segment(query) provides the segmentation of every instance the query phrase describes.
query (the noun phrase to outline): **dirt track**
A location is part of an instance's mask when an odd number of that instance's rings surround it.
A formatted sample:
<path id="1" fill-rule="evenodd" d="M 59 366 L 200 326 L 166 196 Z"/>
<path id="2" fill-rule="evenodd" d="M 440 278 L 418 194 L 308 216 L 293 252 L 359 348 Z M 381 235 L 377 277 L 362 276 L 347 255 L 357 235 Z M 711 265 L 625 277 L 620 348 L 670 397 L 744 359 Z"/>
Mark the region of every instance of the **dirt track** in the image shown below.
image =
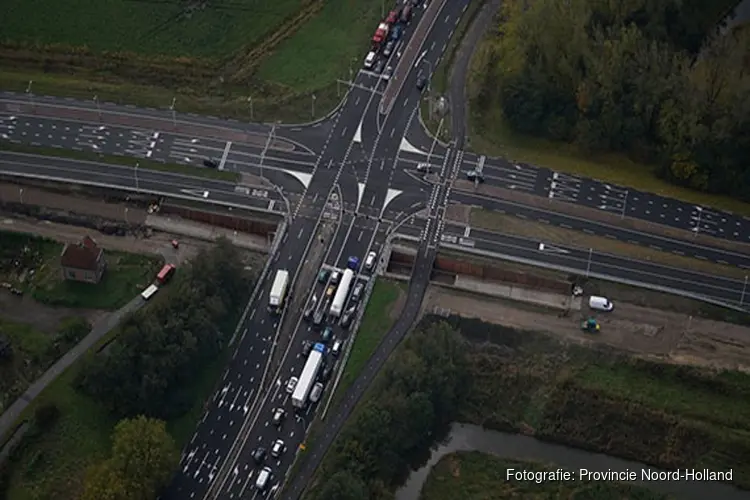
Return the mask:
<path id="1" fill-rule="evenodd" d="M 620 302 L 612 313 L 595 315 L 602 327 L 599 334 L 584 334 L 580 329 L 580 322 L 589 316 L 589 310 L 563 318 L 556 313 L 515 302 L 505 301 L 453 290 L 438 286 L 430 286 L 423 303 L 423 312 L 443 314 L 451 313 L 521 329 L 551 333 L 582 344 L 603 343 L 647 357 L 675 363 L 696 364 L 715 367 L 750 371 L 750 328 L 732 324 L 696 318 L 682 314 L 646 308 Z"/>

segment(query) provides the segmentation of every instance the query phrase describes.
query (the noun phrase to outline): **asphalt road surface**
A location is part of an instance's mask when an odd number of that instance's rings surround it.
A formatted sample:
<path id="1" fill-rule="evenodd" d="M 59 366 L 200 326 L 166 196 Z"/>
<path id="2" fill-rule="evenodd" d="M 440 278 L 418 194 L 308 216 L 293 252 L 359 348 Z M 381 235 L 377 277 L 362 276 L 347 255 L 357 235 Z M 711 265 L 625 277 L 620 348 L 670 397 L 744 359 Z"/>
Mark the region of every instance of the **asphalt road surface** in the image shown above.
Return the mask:
<path id="1" fill-rule="evenodd" d="M 635 244 L 670 253 L 738 267 L 738 277 L 750 270 L 750 256 L 741 253 L 703 245 L 686 240 L 676 239 L 635 230 L 572 216 L 486 196 L 454 190 L 452 197 L 452 201 L 468 205 L 480 206 L 486 209 L 511 215 L 515 215 L 523 219 L 537 221 L 558 226 L 567 229 L 572 229 L 584 232 L 588 234 L 621 241 L 626 243 Z"/>
<path id="2" fill-rule="evenodd" d="M 152 193 L 156 196 L 169 196 L 225 206 L 283 214 L 285 210 L 284 202 L 274 190 L 258 187 L 254 188 L 238 186 L 232 183 L 216 180 L 187 176 L 175 173 L 123 166 L 20 153 L 4 152 L 0 151 L 0 174 L 4 175 L 43 179 L 66 180 L 71 183 L 147 193 Z M 22 188 L 19 188 L 19 201 L 23 202 L 22 197 Z"/>
<path id="3" fill-rule="evenodd" d="M 184 115 L 168 110 L 140 110 L 96 102 L 78 103 L 37 96 L 0 94 L 0 139 L 45 146 L 70 148 L 201 166 L 204 159 L 216 160 L 221 169 L 264 176 L 287 192 L 301 193 L 300 201 L 288 215 L 292 221 L 239 331 L 236 350 L 183 456 L 178 473 L 162 499 L 211 498 L 267 498 L 278 493 L 284 480 L 290 480 L 284 498 L 299 498 L 329 446 L 382 364 L 415 320 L 438 247 L 452 236 L 464 237 L 465 229 L 444 224 L 446 203 L 461 195 L 452 188 L 453 181 L 466 170 L 482 166 L 487 183 L 690 229 L 745 241 L 747 222 L 738 218 L 623 189 L 523 165 L 480 157 L 436 142 L 423 134 L 413 135 L 422 94 L 416 87 L 417 77 L 433 72 L 470 0 L 452 0 L 443 5 L 432 2 L 439 10 L 418 51 L 396 50 L 385 64 L 405 71 L 392 80 L 371 71 L 359 70 L 337 112 L 323 122 L 294 127 L 228 123 L 215 118 Z M 265 307 L 276 270 L 288 269 L 295 285 L 301 271 L 310 271 L 310 249 L 325 251 L 323 268 L 343 270 L 350 255 L 364 259 L 369 251 L 379 252 L 388 234 L 419 210 L 426 210 L 426 219 L 418 229 L 419 249 L 404 312 L 334 412 L 328 415 L 319 438 L 304 451 L 298 451 L 319 403 L 295 415 L 284 387 L 289 377 L 299 374 L 305 361 L 302 351 L 302 340 L 320 340 L 320 333 L 301 319 L 298 310 L 289 311 L 293 331 L 281 331 L 282 318 L 269 313 Z M 131 168 L 76 162 L 78 174 L 63 160 L 46 163 L 34 156 L 14 168 L 3 162 L 3 169 L 34 175 L 76 176 L 74 182 L 118 183 L 122 187 L 144 189 L 143 181 L 158 190 L 166 189 L 201 200 L 276 205 L 274 197 L 263 200 L 230 184 Z M 556 253 L 540 255 L 545 262 L 580 268 L 582 257 L 591 273 L 619 272 L 681 285 L 710 289 L 711 296 L 737 301 L 735 281 L 713 278 L 600 254 L 582 255 L 580 249 L 558 247 Z M 480 233 L 471 249 L 529 256 L 539 244 L 520 238 Z M 281 457 L 264 459 L 273 472 L 272 488 L 262 492 L 253 487 L 259 467 L 250 454 L 258 445 L 268 449 L 279 438 L 287 447 Z M 324 292 L 330 283 L 313 283 L 304 296 L 305 307 L 329 308 Z M 422 160 L 432 164 L 437 182 L 425 183 L 414 171 Z M 269 364 L 281 334 L 290 336 L 278 368 Z M 420 6 L 401 43 L 406 48 L 425 13 Z M 286 408 L 288 417 L 279 429 L 269 423 L 274 408 Z M 330 239 L 321 242 L 314 236 L 325 221 L 337 227 Z M 327 321 L 338 338 L 349 340 L 349 333 L 332 318 Z M 360 269 L 355 281 L 371 288 L 370 271 Z M 380 104 L 385 92 L 395 92 L 395 105 L 381 109 Z M 286 478 L 296 453 L 300 463 L 297 475 Z M 349 301 L 344 308 L 356 306 L 361 314 L 365 303 Z M 328 354 L 327 365 L 337 367 L 336 359 Z M 335 374 L 325 383 L 327 392 Z"/>
<path id="4" fill-rule="evenodd" d="M 553 243 L 549 244 L 543 241 L 483 230 L 448 222 L 441 236 L 440 244 L 447 248 L 472 252 L 488 257 L 503 255 L 527 260 L 531 263 L 544 263 L 565 268 L 584 276 L 588 274 L 614 277 L 623 280 L 643 283 L 665 291 L 676 290 L 735 305 L 746 305 L 745 296 L 745 282 L 741 274 L 735 279 L 705 274 L 689 270 L 672 267 L 586 249 Z M 423 239 L 423 228 L 418 225 L 403 225 L 398 232 L 405 235 L 413 242 Z"/>

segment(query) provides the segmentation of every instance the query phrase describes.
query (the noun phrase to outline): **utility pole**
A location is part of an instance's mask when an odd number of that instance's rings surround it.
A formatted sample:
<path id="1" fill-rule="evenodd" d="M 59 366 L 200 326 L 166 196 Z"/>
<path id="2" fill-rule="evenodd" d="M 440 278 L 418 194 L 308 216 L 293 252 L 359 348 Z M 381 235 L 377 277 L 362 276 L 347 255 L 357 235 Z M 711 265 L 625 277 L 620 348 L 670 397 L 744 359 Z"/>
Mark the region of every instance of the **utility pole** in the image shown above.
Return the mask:
<path id="1" fill-rule="evenodd" d="M 29 80 L 25 93 L 28 95 L 30 105 L 31 105 L 32 109 L 35 109 L 35 104 L 34 102 L 32 90 L 33 80 Z"/>
<path id="2" fill-rule="evenodd" d="M 261 155 L 259 165 L 260 163 L 260 177 L 263 178 L 263 163 L 268 149 L 272 141 L 275 134 L 275 129 L 279 121 L 273 123 L 273 125 Z"/>
<path id="3" fill-rule="evenodd" d="M 586 277 L 589 278 L 591 262 L 592 260 L 593 249 L 591 247 L 589 250 L 587 265 L 586 273 Z"/>
<path id="4" fill-rule="evenodd" d="M 98 98 L 98 95 L 94 95 L 93 99 L 97 107 L 98 115 L 100 121 L 102 120 L 102 116 L 101 112 L 100 105 Z"/>
<path id="5" fill-rule="evenodd" d="M 311 114 L 313 120 L 315 116 L 315 107 L 316 95 L 313 93 L 311 96 Z"/>
<path id="6" fill-rule="evenodd" d="M 173 125 L 174 129 L 176 129 L 177 128 L 176 123 L 176 112 L 175 107 L 176 101 L 176 97 L 173 97 L 173 98 L 172 102 L 170 106 L 170 110 L 172 111 Z"/>

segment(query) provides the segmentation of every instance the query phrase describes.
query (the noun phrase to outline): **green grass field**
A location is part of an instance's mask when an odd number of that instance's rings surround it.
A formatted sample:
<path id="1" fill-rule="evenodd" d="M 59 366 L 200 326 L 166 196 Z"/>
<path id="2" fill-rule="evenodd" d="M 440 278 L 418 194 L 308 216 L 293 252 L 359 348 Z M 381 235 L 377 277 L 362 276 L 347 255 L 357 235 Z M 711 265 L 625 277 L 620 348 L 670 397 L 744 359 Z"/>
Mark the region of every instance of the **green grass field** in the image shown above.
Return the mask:
<path id="1" fill-rule="evenodd" d="M 420 500 L 482 500 L 506 498 L 540 499 L 631 499 L 650 500 L 665 499 L 669 497 L 641 487 L 634 487 L 626 484 L 613 482 L 567 482 L 545 481 L 538 483 L 531 481 L 507 481 L 506 472 L 509 468 L 521 471 L 534 471 L 555 470 L 553 465 L 546 466 L 532 462 L 501 459 L 492 455 L 476 452 L 459 452 L 446 455 L 432 469 L 422 489 Z"/>
<path id="2" fill-rule="evenodd" d="M 380 278 L 376 283 L 368 303 L 348 359 L 334 397 L 332 408 L 336 406 L 339 400 L 354 382 L 370 358 L 384 336 L 390 329 L 395 321 L 396 316 L 390 313 L 400 294 L 404 293 L 402 286 L 398 283 Z"/>
<path id="3" fill-rule="evenodd" d="M 182 57 L 223 57 L 245 45 L 253 45 L 274 31 L 286 17 L 298 10 L 304 0 L 212 0 L 208 2 L 187 1 L 137 2 L 122 0 L 79 0 L 74 2 L 50 0 L 4 0 L 0 5 L 0 39 L 42 44 L 63 44 L 86 47 L 96 51 L 126 51 L 151 55 L 161 54 Z"/>
<path id="4" fill-rule="evenodd" d="M 381 2 L 374 0 L 327 0 L 322 10 L 296 33 L 278 46 L 274 53 L 261 64 L 258 75 L 261 79 L 278 83 L 300 91 L 314 90 L 334 83 L 336 79 L 348 80 L 350 67 L 355 73 L 360 69 L 370 42 L 370 36 L 380 18 Z M 387 2 L 386 9 L 392 4 Z"/>

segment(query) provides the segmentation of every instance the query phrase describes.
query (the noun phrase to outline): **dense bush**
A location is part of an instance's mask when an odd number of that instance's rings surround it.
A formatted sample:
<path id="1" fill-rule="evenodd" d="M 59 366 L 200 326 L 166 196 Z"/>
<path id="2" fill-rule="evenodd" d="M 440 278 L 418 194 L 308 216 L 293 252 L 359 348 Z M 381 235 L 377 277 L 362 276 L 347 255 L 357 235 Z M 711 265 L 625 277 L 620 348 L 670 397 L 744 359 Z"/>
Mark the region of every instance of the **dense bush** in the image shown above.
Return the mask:
<path id="1" fill-rule="evenodd" d="M 588 151 L 621 151 L 658 165 L 657 174 L 675 183 L 700 190 L 750 199 L 750 170 L 746 161 L 750 154 L 750 73 L 746 70 L 750 48 L 750 32 L 711 37 L 723 2 L 637 0 L 625 3 L 588 0 L 538 0 L 531 2 L 512 0 L 503 3 L 503 19 L 495 39 L 479 52 L 476 108 L 481 117 L 497 116 L 491 111 L 500 106 L 507 122 L 515 131 L 571 142 Z"/>
<path id="2" fill-rule="evenodd" d="M 167 419 L 183 413 L 193 401 L 189 394 L 189 383 L 202 368 L 219 354 L 227 342 L 238 313 L 249 295 L 250 283 L 237 249 L 226 241 L 222 241 L 213 250 L 199 254 L 189 266 L 179 270 L 175 280 L 155 297 L 153 303 L 143 310 L 126 318 L 121 325 L 118 337 L 104 353 L 90 359 L 77 377 L 77 387 L 100 402 L 117 417 L 130 417 L 141 414 Z"/>
<path id="3" fill-rule="evenodd" d="M 318 500 L 350 500 L 368 498 L 362 494 L 368 490 L 371 498 L 379 498 L 403 476 L 411 463 L 420 458 L 435 438 L 435 434 L 456 418 L 468 384 L 464 342 L 446 323 L 427 322 L 407 338 L 402 346 L 387 363 L 372 389 L 373 393 L 356 412 L 337 440 L 325 465 L 325 484 L 319 485 L 313 495 Z"/>
<path id="4" fill-rule="evenodd" d="M 44 403 L 36 408 L 34 414 L 34 423 L 40 430 L 45 431 L 51 428 L 56 423 L 60 416 L 60 409 L 53 403 Z"/>

